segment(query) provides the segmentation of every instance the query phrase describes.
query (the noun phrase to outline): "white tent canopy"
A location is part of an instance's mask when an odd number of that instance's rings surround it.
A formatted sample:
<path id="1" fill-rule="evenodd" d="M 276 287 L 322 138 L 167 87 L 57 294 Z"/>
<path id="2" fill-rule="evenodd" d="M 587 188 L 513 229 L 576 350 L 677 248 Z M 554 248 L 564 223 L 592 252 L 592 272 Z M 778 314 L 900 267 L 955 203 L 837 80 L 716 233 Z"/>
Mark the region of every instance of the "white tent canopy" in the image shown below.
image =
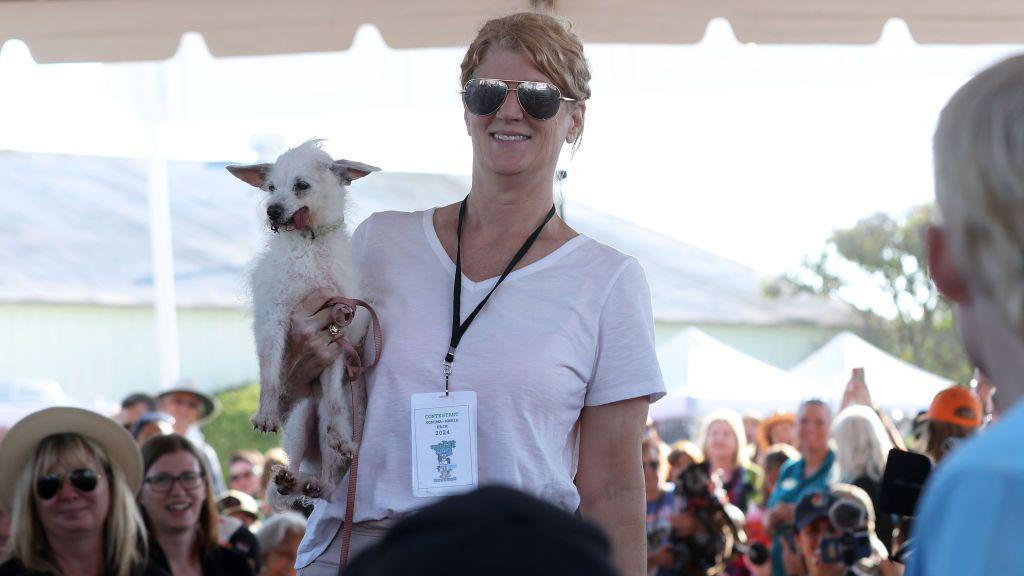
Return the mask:
<path id="1" fill-rule="evenodd" d="M 417 2 L 406 0 L 370 2 L 359 0 L 124 0 L 51 0 L 43 1 L 0 1 L 0 44 L 13 37 L 26 41 L 38 62 L 159 60 L 172 56 L 184 32 L 201 32 L 214 56 L 247 55 L 347 50 L 358 27 L 365 23 L 375 24 L 392 48 L 467 45 L 480 23 L 493 16 L 527 10 L 542 10 L 570 19 L 584 41 L 603 43 L 692 43 L 701 40 L 711 18 L 727 18 L 740 42 L 773 43 L 874 43 L 890 17 L 905 20 L 915 40 L 922 43 L 1012 43 L 1024 40 L 1024 3 L 1001 0 L 782 0 L 759 1 L 743 0 L 599 0 L 493 0 Z"/>
<path id="2" fill-rule="evenodd" d="M 659 347 L 657 352 L 668 394 L 650 407 L 649 416 L 656 421 L 693 415 L 699 416 L 718 409 L 727 408 L 742 411 L 752 411 L 766 414 L 777 409 L 795 409 L 796 405 L 811 392 L 811 384 L 792 374 L 760 361 L 734 349 L 696 328 L 687 328 Z"/>
<path id="3" fill-rule="evenodd" d="M 884 407 L 912 412 L 928 406 L 936 393 L 946 387 L 950 386 L 952 382 L 899 359 L 879 349 L 850 332 L 842 332 L 791 370 L 794 374 L 817 383 L 818 396 L 838 402 L 841 398 L 854 368 L 864 368 L 866 380 L 874 402 Z"/>

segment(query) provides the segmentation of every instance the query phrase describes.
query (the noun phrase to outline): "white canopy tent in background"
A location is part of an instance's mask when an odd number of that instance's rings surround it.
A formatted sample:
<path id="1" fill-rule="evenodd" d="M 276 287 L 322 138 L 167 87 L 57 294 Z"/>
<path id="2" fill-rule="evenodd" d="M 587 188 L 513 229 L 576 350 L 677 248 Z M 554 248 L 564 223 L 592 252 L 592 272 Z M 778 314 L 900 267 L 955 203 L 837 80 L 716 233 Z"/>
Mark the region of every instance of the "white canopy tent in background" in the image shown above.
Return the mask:
<path id="1" fill-rule="evenodd" d="M 883 351 L 850 332 L 842 332 L 791 370 L 796 375 L 816 383 L 816 396 L 839 403 L 854 368 L 864 368 L 866 381 L 874 403 L 888 409 L 898 409 L 911 416 L 918 410 L 927 408 L 936 393 L 954 383 L 906 362 Z"/>
<path id="2" fill-rule="evenodd" d="M 696 328 L 687 328 L 659 347 L 657 352 L 668 394 L 650 407 L 649 416 L 656 421 L 691 416 L 700 416 L 715 410 L 727 408 L 743 412 L 769 413 L 778 409 L 794 410 L 800 401 L 812 394 L 813 385 L 799 377 L 742 353 L 719 341 Z"/>

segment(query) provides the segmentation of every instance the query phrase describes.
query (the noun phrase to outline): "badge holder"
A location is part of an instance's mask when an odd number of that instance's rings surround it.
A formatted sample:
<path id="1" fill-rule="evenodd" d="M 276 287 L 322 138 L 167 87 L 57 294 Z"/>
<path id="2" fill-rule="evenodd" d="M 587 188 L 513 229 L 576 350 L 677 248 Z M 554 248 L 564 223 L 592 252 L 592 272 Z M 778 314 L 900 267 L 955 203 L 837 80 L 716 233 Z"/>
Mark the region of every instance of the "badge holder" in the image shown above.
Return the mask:
<path id="1" fill-rule="evenodd" d="M 467 492 L 477 487 L 478 479 L 476 422 L 477 412 L 477 400 L 475 391 L 415 393 L 411 398 L 412 430 L 412 470 L 413 494 L 417 497 L 434 497 Z"/>

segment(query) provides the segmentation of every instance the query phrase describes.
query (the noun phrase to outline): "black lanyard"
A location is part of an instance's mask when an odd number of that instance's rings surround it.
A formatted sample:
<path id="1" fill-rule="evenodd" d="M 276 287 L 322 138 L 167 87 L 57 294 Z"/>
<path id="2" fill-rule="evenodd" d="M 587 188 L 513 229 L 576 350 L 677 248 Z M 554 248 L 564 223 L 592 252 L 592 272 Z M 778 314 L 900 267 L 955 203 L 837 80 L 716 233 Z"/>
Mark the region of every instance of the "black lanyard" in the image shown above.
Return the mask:
<path id="1" fill-rule="evenodd" d="M 543 221 L 527 239 L 512 259 L 494 286 L 467 318 L 464 322 L 460 323 L 461 313 L 462 270 L 461 261 L 461 238 L 468 197 L 461 202 L 457 231 L 457 242 L 456 265 L 453 294 L 453 316 L 450 346 L 444 360 L 445 384 L 445 397 L 449 392 L 449 382 L 456 350 L 463 336 L 496 289 L 506 278 L 523 258 L 538 238 L 545 225 L 549 222 L 556 212 L 553 204 Z"/>

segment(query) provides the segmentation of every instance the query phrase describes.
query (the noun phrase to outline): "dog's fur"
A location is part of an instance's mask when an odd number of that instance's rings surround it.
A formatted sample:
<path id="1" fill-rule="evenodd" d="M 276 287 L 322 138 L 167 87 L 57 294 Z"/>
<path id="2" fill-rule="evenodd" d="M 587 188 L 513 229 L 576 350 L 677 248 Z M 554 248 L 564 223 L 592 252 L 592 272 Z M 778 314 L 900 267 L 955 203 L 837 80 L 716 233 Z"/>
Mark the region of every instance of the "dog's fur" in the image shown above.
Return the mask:
<path id="1" fill-rule="evenodd" d="M 309 397 L 297 398 L 290 396 L 282 383 L 283 356 L 292 313 L 298 303 L 315 289 L 328 288 L 334 295 L 365 299 L 350 251 L 350 239 L 344 227 L 347 183 L 379 169 L 365 164 L 344 160 L 332 160 L 315 139 L 282 153 L 275 163 L 227 167 L 238 178 L 266 192 L 270 233 L 265 250 L 257 259 L 251 277 L 255 336 L 260 368 L 259 409 L 251 421 L 256 429 L 269 433 L 283 428 L 282 445 L 289 457 L 289 467 L 277 470 L 266 496 L 273 506 L 286 507 L 299 497 L 327 499 L 346 471 L 357 448 L 353 442 L 351 389 L 344 377 L 344 358 L 340 358 L 324 371 Z M 366 335 L 368 323 L 365 313 L 357 314 L 342 335 L 357 346 Z M 321 228 L 339 222 L 337 229 L 327 231 Z"/>

